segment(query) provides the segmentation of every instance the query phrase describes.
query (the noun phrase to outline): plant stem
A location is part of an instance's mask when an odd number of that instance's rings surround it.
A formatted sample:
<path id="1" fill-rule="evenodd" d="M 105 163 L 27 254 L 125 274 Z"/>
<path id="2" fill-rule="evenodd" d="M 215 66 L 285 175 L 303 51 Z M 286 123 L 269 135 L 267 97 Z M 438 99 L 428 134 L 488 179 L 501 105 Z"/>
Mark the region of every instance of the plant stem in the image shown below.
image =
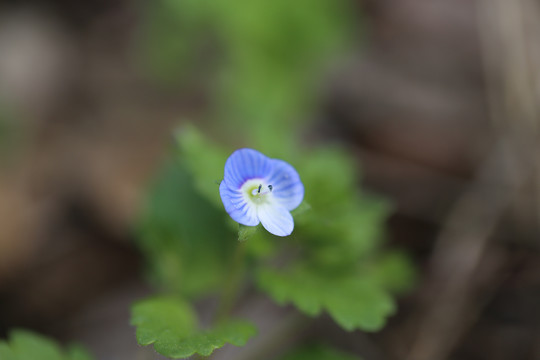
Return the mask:
<path id="1" fill-rule="evenodd" d="M 237 299 L 243 276 L 243 271 L 245 264 L 244 260 L 246 248 L 246 241 L 239 241 L 231 260 L 231 264 L 230 271 L 222 289 L 219 307 L 216 313 L 215 323 L 220 323 L 224 321 L 228 318 L 236 300 Z"/>

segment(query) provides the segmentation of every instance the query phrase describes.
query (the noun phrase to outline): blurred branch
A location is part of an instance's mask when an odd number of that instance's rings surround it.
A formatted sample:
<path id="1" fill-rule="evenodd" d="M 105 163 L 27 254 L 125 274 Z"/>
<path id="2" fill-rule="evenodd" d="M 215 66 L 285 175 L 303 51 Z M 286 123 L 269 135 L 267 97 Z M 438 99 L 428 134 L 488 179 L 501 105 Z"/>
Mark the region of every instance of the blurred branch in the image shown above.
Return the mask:
<path id="1" fill-rule="evenodd" d="M 519 215 L 524 208 L 528 214 L 538 214 L 537 210 L 540 203 L 540 169 L 535 158 L 540 150 L 538 146 L 540 79 L 535 69 L 540 62 L 539 40 L 533 38 L 539 34 L 540 14 L 537 4 L 532 0 L 498 1 L 480 0 L 478 4 L 479 27 L 484 64 L 488 107 L 495 134 L 495 145 L 490 158 L 480 167 L 475 180 L 457 201 L 449 214 L 436 242 L 430 264 L 430 275 L 425 284 L 426 294 L 425 305 L 410 322 L 418 325 L 416 336 L 413 340 L 408 358 L 418 360 L 445 359 L 485 304 L 486 296 L 496 288 L 501 280 L 496 271 L 490 271 L 487 288 L 481 297 L 477 296 L 479 277 L 486 257 L 490 256 L 490 239 L 509 208 Z M 536 217 L 532 232 L 537 232 L 540 218 Z M 501 259 L 491 259 L 491 264 L 499 262 L 500 267 Z M 536 201 L 530 202 L 531 191 L 535 196 Z"/>

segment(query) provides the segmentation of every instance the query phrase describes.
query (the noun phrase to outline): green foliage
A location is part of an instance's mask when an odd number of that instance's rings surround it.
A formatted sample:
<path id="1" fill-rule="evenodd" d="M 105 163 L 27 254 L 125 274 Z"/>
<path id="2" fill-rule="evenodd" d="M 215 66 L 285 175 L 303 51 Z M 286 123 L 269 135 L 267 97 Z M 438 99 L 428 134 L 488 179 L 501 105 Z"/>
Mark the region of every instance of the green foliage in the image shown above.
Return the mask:
<path id="1" fill-rule="evenodd" d="M 92 356 L 85 351 L 82 347 L 73 345 L 66 350 L 68 351 L 63 351 L 57 343 L 51 339 L 25 330 L 18 329 L 10 332 L 10 338 L 9 342 L 0 341 L 0 359 L 5 360 L 33 360 L 37 359 L 42 360 L 92 360 Z"/>
<path id="2" fill-rule="evenodd" d="M 194 183 L 198 191 L 210 202 L 216 206 L 221 207 L 222 205 L 218 190 L 219 184 L 223 177 L 225 162 L 232 151 L 228 152 L 215 145 L 192 126 L 185 126 L 176 132 L 176 137 L 178 149 L 178 160 L 184 162 L 186 167 L 193 176 Z"/>
<path id="3" fill-rule="evenodd" d="M 205 60 L 209 58 L 205 52 L 211 49 L 206 49 L 204 45 L 213 36 L 207 31 L 210 19 L 207 10 L 212 7 L 212 3 L 208 4 L 204 1 L 184 0 L 160 0 L 147 3 L 141 13 L 146 14 L 146 21 L 139 35 L 141 41 L 140 56 L 141 63 L 149 73 L 165 84 L 177 84 L 180 80 L 185 83 L 198 79 L 208 70 L 210 64 Z"/>
<path id="4" fill-rule="evenodd" d="M 395 251 L 391 251 L 381 255 L 379 259 L 375 262 L 375 266 L 372 266 L 370 275 L 383 287 L 395 293 L 401 294 L 410 290 L 415 281 L 416 273 L 412 261 L 403 253 Z"/>
<path id="5" fill-rule="evenodd" d="M 308 315 L 313 316 L 319 315 L 323 310 L 327 311 L 336 322 L 346 330 L 362 329 L 368 331 L 377 331 L 384 325 L 386 317 L 394 312 L 395 306 L 392 298 L 372 279 L 361 274 L 321 272 L 319 268 L 311 267 L 307 265 L 299 265 L 281 271 L 273 270 L 267 268 L 260 271 L 258 275 L 258 281 L 261 288 L 265 291 L 277 302 L 282 305 L 291 302 L 300 310 Z"/>
<path id="6" fill-rule="evenodd" d="M 146 23 L 141 34 L 140 55 L 150 72 L 166 82 L 192 83 L 196 77 L 199 85 L 208 86 L 213 98 L 213 114 L 221 121 L 214 126 L 229 125 L 220 129 L 223 133 L 251 139 L 251 146 L 280 157 L 290 154 L 295 142 L 295 134 L 289 130 L 302 120 L 316 100 L 316 91 L 321 80 L 321 73 L 329 59 L 349 42 L 353 21 L 349 0 L 303 0 L 292 2 L 285 0 L 262 2 L 246 0 L 158 0 L 147 3 L 141 13 L 146 14 Z"/>
<path id="7" fill-rule="evenodd" d="M 93 358 L 86 350 L 86 349 L 78 345 L 72 345 L 68 347 L 68 360 L 92 360 Z"/>
<path id="8" fill-rule="evenodd" d="M 347 330 L 359 329 L 372 331 L 380 329 L 394 309 L 394 303 L 390 294 L 405 291 L 413 281 L 414 274 L 406 257 L 396 252 L 387 253 L 379 249 L 385 221 L 390 208 L 387 202 L 358 190 L 359 179 L 354 162 L 341 150 L 334 148 L 321 148 L 300 154 L 297 168 L 306 188 L 306 200 L 294 213 L 296 226 L 292 236 L 284 240 L 274 237 L 260 227 L 240 226 L 232 221 L 223 209 L 216 182 L 222 175 L 225 160 L 229 153 L 208 140 L 194 128 L 187 127 L 177 134 L 179 163 L 186 166 L 172 166 L 172 173 L 166 172 L 163 184 L 153 196 L 154 206 L 149 209 L 143 240 L 149 254 L 156 254 L 153 262 L 159 273 L 183 295 L 201 295 L 206 291 L 219 288 L 231 269 L 229 265 L 231 248 L 238 245 L 233 231 L 238 230 L 238 239 L 246 242 L 246 251 L 257 274 L 255 279 L 259 287 L 279 303 L 291 303 L 308 315 L 315 316 L 324 311 L 328 312 L 337 323 Z M 283 270 L 277 271 L 268 265 L 277 261 L 286 265 Z"/>
<path id="9" fill-rule="evenodd" d="M 291 213 L 295 219 L 296 218 L 304 214 L 310 210 L 311 210 L 311 206 L 308 202 L 304 200 L 297 208 L 291 211 Z"/>
<path id="10" fill-rule="evenodd" d="M 296 350 L 287 355 L 279 360 L 361 360 L 358 357 L 350 355 L 327 346 L 319 345 L 312 346 L 307 346 Z"/>
<path id="11" fill-rule="evenodd" d="M 256 233 L 260 228 L 260 226 L 247 226 L 240 224 L 239 223 L 238 239 L 241 243 L 242 242 L 246 241 Z"/>
<path id="12" fill-rule="evenodd" d="M 161 354 L 171 358 L 186 358 L 196 353 L 208 357 L 214 350 L 223 347 L 227 342 L 236 346 L 243 346 L 254 335 L 256 331 L 253 325 L 247 322 L 238 320 L 226 322 L 208 330 L 198 330 L 196 314 L 187 302 L 178 299 L 161 297 L 144 300 L 135 304 L 132 309 L 131 324 L 137 327 L 136 334 L 137 340 L 140 345 L 148 345 L 153 344 L 156 351 Z"/>
<path id="13" fill-rule="evenodd" d="M 355 171 L 357 167 L 353 160 L 341 149 L 328 147 L 316 149 L 305 155 L 297 168 L 306 189 L 305 201 L 309 203 L 312 209 L 299 218 L 299 231 L 305 241 L 307 241 L 313 258 L 317 258 L 323 264 L 328 263 L 332 265 L 338 263 L 342 266 L 355 263 L 364 255 L 370 252 L 381 241 L 385 221 L 390 209 L 389 204 L 382 199 L 366 194 L 361 194 L 358 188 L 359 178 Z"/>
<path id="14" fill-rule="evenodd" d="M 229 255 L 235 243 L 223 239 L 234 238 L 234 231 L 230 229 L 225 221 L 226 216 L 196 191 L 192 179 L 183 163 L 170 161 L 151 188 L 145 209 L 140 218 L 138 228 L 138 243 L 147 258 L 149 274 L 154 283 L 166 290 L 190 297 L 197 297 L 219 288 L 226 270 Z M 210 180 L 209 184 L 219 199 L 218 186 Z"/>
<path id="15" fill-rule="evenodd" d="M 390 293 L 406 290 L 413 280 L 411 265 L 404 256 L 397 253 L 386 254 L 379 249 L 383 234 L 384 225 L 391 206 L 385 201 L 372 195 L 361 193 L 358 189 L 359 179 L 354 162 L 344 151 L 337 148 L 319 148 L 303 154 L 297 168 L 306 188 L 305 209 L 299 208 L 295 217 L 296 227 L 290 243 L 284 250 L 285 268 L 279 271 L 262 264 L 257 275 L 258 286 L 280 304 L 291 303 L 307 315 L 315 316 L 326 310 L 339 325 L 348 330 L 360 329 L 368 331 L 377 331 L 384 325 L 387 317 L 395 311 L 395 305 Z"/>
<path id="16" fill-rule="evenodd" d="M 279 303 L 292 303 L 302 312 L 314 316 L 325 311 L 345 329 L 379 330 L 396 308 L 391 294 L 407 290 L 414 276 L 410 264 L 402 254 L 385 252 L 381 247 L 385 222 L 391 207 L 386 201 L 360 191 L 357 165 L 344 149 L 324 146 L 307 150 L 299 146 L 298 131 L 317 104 L 317 91 L 328 62 L 350 39 L 353 12 L 348 0 L 277 0 L 263 3 L 249 0 L 159 0 L 147 3 L 144 13 L 148 15 L 141 49 L 153 74 L 168 82 L 202 86 L 206 92 L 209 108 L 202 116 L 211 122 L 209 129 L 220 137 L 225 146 L 221 147 L 192 127 L 183 127 L 176 135 L 178 147 L 174 163 L 168 165 L 150 192 L 149 203 L 139 225 L 139 243 L 148 260 L 153 278 L 166 289 L 188 297 L 199 297 L 219 288 L 228 288 L 224 282 L 233 262 L 232 248 L 241 245 L 247 255 L 246 264 L 235 264 L 233 268 L 253 271 L 258 287 Z M 279 238 L 258 227 L 239 226 L 225 213 L 218 191 L 226 159 L 235 148 L 252 147 L 271 157 L 284 159 L 297 169 L 306 189 L 305 202 L 294 211 L 295 229 L 291 237 Z M 245 324 L 229 323 L 204 332 L 195 331 L 197 318 L 186 306 L 170 299 L 139 303 L 134 309 L 133 323 L 138 326 L 137 334 L 140 344 L 153 344 L 158 351 L 168 356 L 187 356 L 195 352 L 204 355 L 228 342 L 241 346 L 253 332 L 253 328 Z M 286 359 L 349 359 L 346 355 L 321 348 L 299 352 Z M 242 273 L 236 281 L 251 278 Z M 280 271 L 270 264 L 281 264 Z"/>

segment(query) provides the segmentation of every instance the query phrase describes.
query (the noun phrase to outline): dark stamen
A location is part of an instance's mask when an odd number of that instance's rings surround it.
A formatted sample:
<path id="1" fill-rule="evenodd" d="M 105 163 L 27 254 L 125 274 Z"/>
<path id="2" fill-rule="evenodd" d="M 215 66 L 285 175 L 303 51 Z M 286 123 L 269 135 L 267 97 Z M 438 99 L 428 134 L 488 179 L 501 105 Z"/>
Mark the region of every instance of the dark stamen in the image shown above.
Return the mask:
<path id="1" fill-rule="evenodd" d="M 268 185 L 268 187 L 270 191 L 271 193 L 273 189 L 273 186 L 272 185 Z"/>
<path id="2" fill-rule="evenodd" d="M 259 185 L 257 193 L 260 193 L 262 187 L 262 183 L 261 185 Z"/>

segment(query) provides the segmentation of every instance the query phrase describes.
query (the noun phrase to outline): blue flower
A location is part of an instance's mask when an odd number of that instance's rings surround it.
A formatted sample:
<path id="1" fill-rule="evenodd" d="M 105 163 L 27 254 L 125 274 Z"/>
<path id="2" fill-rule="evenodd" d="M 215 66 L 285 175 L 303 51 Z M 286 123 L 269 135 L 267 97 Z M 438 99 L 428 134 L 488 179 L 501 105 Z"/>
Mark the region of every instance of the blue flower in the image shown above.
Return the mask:
<path id="1" fill-rule="evenodd" d="M 296 170 L 285 161 L 269 158 L 257 151 L 250 149 L 238 149 L 228 159 L 225 165 L 224 178 L 220 185 L 220 195 L 225 208 L 232 219 L 241 224 L 248 226 L 255 226 L 261 223 L 266 230 L 277 236 L 286 236 L 292 233 L 294 226 L 293 218 L 290 212 L 302 203 L 304 195 L 304 187 Z"/>

